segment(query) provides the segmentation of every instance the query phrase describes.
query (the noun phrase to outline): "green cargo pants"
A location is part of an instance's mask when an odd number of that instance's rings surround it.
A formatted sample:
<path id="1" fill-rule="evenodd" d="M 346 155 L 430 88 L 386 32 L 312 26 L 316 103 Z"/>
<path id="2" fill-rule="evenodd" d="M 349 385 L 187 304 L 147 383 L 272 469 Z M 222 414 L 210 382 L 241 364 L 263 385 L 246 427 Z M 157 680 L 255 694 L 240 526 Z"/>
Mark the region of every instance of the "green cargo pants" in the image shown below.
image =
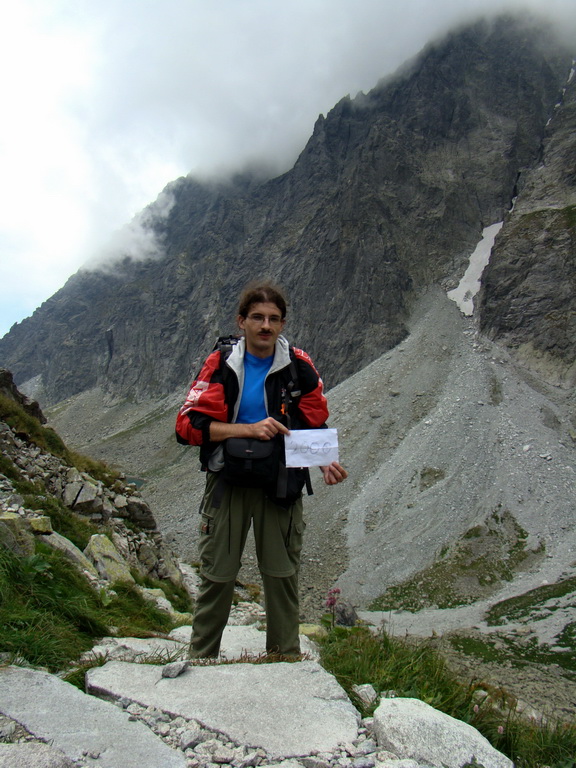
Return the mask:
<path id="1" fill-rule="evenodd" d="M 226 487 L 219 508 L 212 506 L 217 474 L 208 474 L 206 488 L 202 503 L 199 548 L 202 581 L 197 601 L 189 656 L 197 658 L 218 656 L 222 634 L 228 619 L 232 603 L 235 583 L 250 526 L 253 524 L 257 558 L 263 582 L 267 622 L 266 649 L 268 653 L 299 654 L 299 620 L 298 575 L 304 527 L 301 498 L 287 510 L 269 501 L 261 489 L 253 488 Z"/>

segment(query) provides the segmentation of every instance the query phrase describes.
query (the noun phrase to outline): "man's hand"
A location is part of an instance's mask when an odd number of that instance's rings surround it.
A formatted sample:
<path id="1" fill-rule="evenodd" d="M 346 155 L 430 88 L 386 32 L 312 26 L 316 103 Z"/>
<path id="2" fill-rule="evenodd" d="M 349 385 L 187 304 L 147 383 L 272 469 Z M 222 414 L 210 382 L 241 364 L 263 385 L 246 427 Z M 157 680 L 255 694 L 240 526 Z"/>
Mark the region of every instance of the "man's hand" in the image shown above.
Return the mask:
<path id="1" fill-rule="evenodd" d="M 252 427 L 252 434 L 249 436 L 262 440 L 271 440 L 276 434 L 280 433 L 285 435 L 289 434 L 289 429 L 280 422 L 271 417 L 268 417 L 263 420 L 246 426 Z"/>
<path id="2" fill-rule="evenodd" d="M 337 462 L 333 462 L 329 465 L 320 467 L 323 474 L 324 482 L 328 485 L 332 485 L 337 484 L 345 480 L 348 476 L 347 471 Z"/>
<path id="3" fill-rule="evenodd" d="M 277 433 L 289 434 L 288 428 L 278 421 L 271 417 L 267 418 L 258 422 L 250 424 L 238 423 L 230 423 L 215 421 L 210 422 L 210 439 L 216 442 L 220 442 L 230 437 L 245 437 L 254 438 L 262 440 L 271 440 Z"/>

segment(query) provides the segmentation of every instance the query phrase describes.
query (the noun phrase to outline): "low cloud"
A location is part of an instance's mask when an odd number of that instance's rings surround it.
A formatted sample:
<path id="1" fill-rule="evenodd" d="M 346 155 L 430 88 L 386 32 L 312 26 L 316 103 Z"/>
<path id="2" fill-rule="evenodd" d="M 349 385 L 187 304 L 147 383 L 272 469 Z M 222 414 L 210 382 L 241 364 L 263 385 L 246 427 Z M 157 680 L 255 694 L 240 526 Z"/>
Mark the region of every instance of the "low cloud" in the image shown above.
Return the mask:
<path id="1" fill-rule="evenodd" d="M 108 243 L 100 249 L 93 259 L 86 263 L 85 267 L 110 270 L 115 268 L 118 263 L 126 259 L 133 261 L 145 261 L 161 259 L 165 254 L 163 238 L 160 232 L 162 223 L 166 220 L 175 203 L 173 193 L 164 190 L 154 202 L 133 217 L 131 221 L 117 231 L 113 233 Z"/>

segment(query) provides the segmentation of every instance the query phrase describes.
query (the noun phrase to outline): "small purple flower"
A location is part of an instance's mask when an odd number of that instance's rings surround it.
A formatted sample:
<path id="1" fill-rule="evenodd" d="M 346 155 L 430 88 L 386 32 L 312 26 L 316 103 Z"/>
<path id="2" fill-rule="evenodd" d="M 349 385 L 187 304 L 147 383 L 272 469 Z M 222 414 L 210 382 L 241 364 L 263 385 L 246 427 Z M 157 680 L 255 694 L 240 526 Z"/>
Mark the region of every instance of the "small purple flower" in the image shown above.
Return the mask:
<path id="1" fill-rule="evenodd" d="M 334 608 L 338 600 L 339 594 L 340 596 L 341 590 L 337 587 L 329 590 L 326 601 L 326 608 Z"/>

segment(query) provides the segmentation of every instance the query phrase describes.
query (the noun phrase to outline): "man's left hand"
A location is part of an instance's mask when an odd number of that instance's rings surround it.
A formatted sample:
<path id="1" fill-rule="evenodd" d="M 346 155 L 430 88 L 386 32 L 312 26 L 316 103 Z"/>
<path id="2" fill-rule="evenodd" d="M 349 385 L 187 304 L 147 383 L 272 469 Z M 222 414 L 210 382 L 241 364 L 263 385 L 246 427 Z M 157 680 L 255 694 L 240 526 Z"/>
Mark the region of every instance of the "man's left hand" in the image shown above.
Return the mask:
<path id="1" fill-rule="evenodd" d="M 337 462 L 333 462 L 329 465 L 320 467 L 324 478 L 324 482 L 328 485 L 332 485 L 340 483 L 348 477 L 347 471 Z"/>

